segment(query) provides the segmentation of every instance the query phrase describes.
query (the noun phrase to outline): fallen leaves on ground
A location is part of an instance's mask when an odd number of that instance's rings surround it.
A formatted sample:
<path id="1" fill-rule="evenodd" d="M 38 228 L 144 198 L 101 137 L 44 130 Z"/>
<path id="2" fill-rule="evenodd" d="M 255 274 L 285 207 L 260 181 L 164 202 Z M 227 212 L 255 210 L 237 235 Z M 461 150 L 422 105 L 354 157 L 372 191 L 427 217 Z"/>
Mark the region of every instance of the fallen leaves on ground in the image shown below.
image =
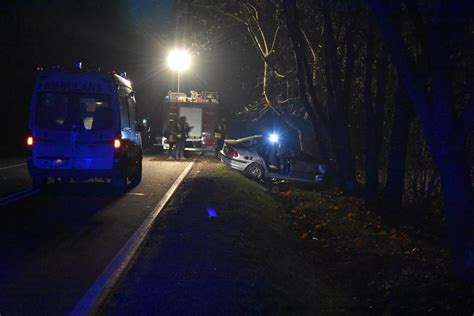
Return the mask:
<path id="1" fill-rule="evenodd" d="M 474 287 L 460 284 L 449 275 L 449 257 L 446 245 L 440 237 L 443 233 L 443 217 L 439 217 L 436 225 L 421 223 L 406 225 L 390 225 L 380 216 L 366 208 L 362 199 L 346 195 L 337 189 L 325 191 L 290 189 L 278 194 L 285 204 L 307 252 L 311 253 L 315 264 L 320 267 L 321 273 L 328 282 L 341 290 L 340 308 L 328 312 L 365 312 L 369 311 L 377 313 L 448 313 L 470 311 L 474 310 L 472 295 Z M 460 304 L 451 304 L 455 300 Z"/>

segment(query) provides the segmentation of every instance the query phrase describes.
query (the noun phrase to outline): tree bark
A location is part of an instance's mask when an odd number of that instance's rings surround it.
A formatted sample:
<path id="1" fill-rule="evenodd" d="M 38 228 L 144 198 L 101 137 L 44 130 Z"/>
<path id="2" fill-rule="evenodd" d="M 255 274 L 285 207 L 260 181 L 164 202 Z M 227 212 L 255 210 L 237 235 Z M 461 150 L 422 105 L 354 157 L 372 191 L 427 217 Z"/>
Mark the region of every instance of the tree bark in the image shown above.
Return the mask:
<path id="1" fill-rule="evenodd" d="M 451 255 L 453 259 L 453 266 L 454 274 L 461 279 L 467 280 L 471 282 L 474 281 L 474 252 L 473 225 L 474 219 L 472 205 L 473 207 L 471 184 L 471 179 L 469 175 L 469 171 L 463 158 L 463 150 L 454 146 L 448 146 L 451 148 L 444 148 L 440 154 L 435 160 L 437 163 L 441 181 L 441 186 L 443 194 L 443 200 L 448 222 L 448 232 Z"/>
<path id="2" fill-rule="evenodd" d="M 386 83 L 387 61 L 386 51 L 383 47 L 377 62 L 377 83 L 375 111 L 375 120 L 376 124 L 375 129 L 375 143 L 377 162 L 377 174 L 378 176 L 380 153 L 382 149 L 383 137 L 385 114 L 385 102 L 386 98 L 385 95 Z M 377 182 L 379 182 L 378 177 L 377 178 Z"/>
<path id="3" fill-rule="evenodd" d="M 295 0 L 284 0 L 283 5 L 284 13 L 289 35 L 293 46 L 297 68 L 297 75 L 300 97 L 311 122 L 315 137 L 319 139 L 314 141 L 319 145 L 319 150 L 323 163 L 329 164 L 330 159 L 330 148 L 326 142 L 329 141 L 326 124 L 322 111 L 312 84 L 312 76 L 311 72 L 307 73 L 310 68 L 305 52 L 305 44 L 301 29 L 298 20 L 298 13 Z M 311 103 L 308 97 L 308 90 L 311 97 Z"/>
<path id="4" fill-rule="evenodd" d="M 355 175 L 355 160 L 351 144 L 348 120 L 347 111 L 348 105 L 343 104 L 344 99 L 349 102 L 351 98 L 344 98 L 344 91 L 340 78 L 340 68 L 337 61 L 337 52 L 328 1 L 323 0 L 323 13 L 325 29 L 326 60 L 329 63 L 325 73 L 327 86 L 328 102 L 329 109 L 328 113 L 332 114 L 330 118 L 332 129 L 332 133 L 333 147 L 337 162 L 338 172 L 342 178 L 344 191 L 354 192 L 357 186 L 357 181 Z M 349 68 L 345 71 L 352 71 L 352 65 L 353 60 L 348 60 Z M 333 99 L 332 106 L 329 102 L 329 96 Z M 353 58 L 352 54 L 348 54 L 347 58 Z M 352 77 L 345 80 L 352 81 Z M 349 40 L 354 40 L 350 37 Z"/>
<path id="5" fill-rule="evenodd" d="M 379 187 L 379 163 L 381 148 L 383 137 L 383 129 L 385 106 L 385 76 L 387 61 L 384 50 L 382 51 L 378 59 L 376 68 L 377 68 L 376 96 L 375 105 L 375 110 L 372 110 L 372 104 L 366 104 L 367 111 L 375 111 L 367 115 L 368 121 L 366 147 L 366 201 L 368 205 L 372 205 L 377 202 Z M 372 96 L 370 89 L 365 93 L 370 93 Z M 372 102 L 371 96 L 369 102 Z"/>
<path id="6" fill-rule="evenodd" d="M 374 36 L 373 27 L 369 21 L 367 28 L 367 40 L 365 62 L 364 96 L 364 100 L 366 119 L 365 170 L 365 199 L 368 206 L 373 206 L 377 197 L 378 173 L 377 169 L 378 167 L 377 160 L 376 145 L 374 141 L 376 130 L 375 114 L 373 109 L 372 84 L 374 57 Z"/>
<path id="7" fill-rule="evenodd" d="M 404 189 L 406 166 L 406 159 L 408 140 L 409 130 L 413 117 L 413 109 L 411 103 L 401 82 L 399 82 L 396 93 L 395 108 L 389 151 L 387 177 L 384 195 L 384 203 L 389 209 L 391 213 L 395 212 L 399 213 L 402 207 L 402 200 Z"/>
<path id="8" fill-rule="evenodd" d="M 466 135 L 463 128 L 463 122 L 454 114 L 454 106 L 449 99 L 449 52 L 447 46 L 449 37 L 460 30 L 453 28 L 451 21 L 460 21 L 468 10 L 457 11 L 459 6 L 448 5 L 443 7 L 435 7 L 430 37 L 429 52 L 431 65 L 432 95 L 427 97 L 421 86 L 418 78 L 408 56 L 408 51 L 399 33 L 396 32 L 391 22 L 389 13 L 383 2 L 376 0 L 369 0 L 369 7 L 384 33 L 385 43 L 391 52 L 392 59 L 414 105 L 417 116 L 423 128 L 423 133 L 439 171 L 443 196 L 444 207 L 448 221 L 449 239 L 454 271 L 457 276 L 465 280 L 474 281 L 474 210 L 471 181 L 463 153 L 466 142 Z M 426 76 L 423 81 L 428 82 Z"/>

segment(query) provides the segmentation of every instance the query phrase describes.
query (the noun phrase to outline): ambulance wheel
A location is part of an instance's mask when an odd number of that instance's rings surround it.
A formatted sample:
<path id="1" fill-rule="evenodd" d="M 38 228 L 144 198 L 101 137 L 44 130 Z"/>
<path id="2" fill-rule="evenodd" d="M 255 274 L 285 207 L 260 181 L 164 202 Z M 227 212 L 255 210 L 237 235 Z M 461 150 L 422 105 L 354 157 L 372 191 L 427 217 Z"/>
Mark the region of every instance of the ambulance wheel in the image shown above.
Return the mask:
<path id="1" fill-rule="evenodd" d="M 39 176 L 33 176 L 32 179 L 32 184 L 33 188 L 38 189 L 40 189 L 44 187 L 47 183 L 48 178 L 47 177 Z"/>
<path id="2" fill-rule="evenodd" d="M 139 160 L 139 161 L 136 166 L 133 174 L 131 177 L 131 183 L 134 188 L 136 186 L 141 182 L 142 178 L 142 160 Z"/>
<path id="3" fill-rule="evenodd" d="M 115 193 L 120 194 L 124 194 L 127 188 L 127 177 L 123 175 L 119 175 L 112 177 L 111 181 L 112 187 Z"/>

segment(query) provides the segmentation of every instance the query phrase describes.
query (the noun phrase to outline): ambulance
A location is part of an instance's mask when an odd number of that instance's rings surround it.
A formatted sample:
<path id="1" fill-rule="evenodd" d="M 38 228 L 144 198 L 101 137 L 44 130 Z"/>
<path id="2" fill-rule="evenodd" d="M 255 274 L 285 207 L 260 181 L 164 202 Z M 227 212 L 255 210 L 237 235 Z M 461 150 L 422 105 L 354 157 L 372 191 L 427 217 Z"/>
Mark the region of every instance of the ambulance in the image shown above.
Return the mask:
<path id="1" fill-rule="evenodd" d="M 30 133 L 26 140 L 30 155 L 28 159 L 28 169 L 32 179 L 33 186 L 39 188 L 47 184 L 49 179 L 61 180 L 62 182 L 77 181 L 100 178 L 106 181 L 110 179 L 111 185 L 117 192 L 124 193 L 129 185 L 136 186 L 142 181 L 142 154 L 141 125 L 137 118 L 135 94 L 130 81 L 126 79 L 126 75 L 83 70 L 80 64 L 70 70 L 54 69 L 41 71 L 38 75 L 31 102 L 29 120 Z"/>

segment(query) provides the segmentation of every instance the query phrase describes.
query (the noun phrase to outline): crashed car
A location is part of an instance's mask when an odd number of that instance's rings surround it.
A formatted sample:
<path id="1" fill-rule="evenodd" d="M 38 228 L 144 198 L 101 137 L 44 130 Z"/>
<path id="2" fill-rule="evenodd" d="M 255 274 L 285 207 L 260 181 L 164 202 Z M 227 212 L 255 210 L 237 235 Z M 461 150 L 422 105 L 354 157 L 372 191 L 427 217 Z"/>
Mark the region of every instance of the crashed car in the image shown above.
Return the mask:
<path id="1" fill-rule="evenodd" d="M 257 135 L 234 140 L 230 139 L 226 139 L 223 147 L 220 153 L 221 160 L 224 164 L 244 173 L 248 176 L 257 180 L 272 179 L 276 179 L 320 184 L 324 182 L 325 166 L 317 162 L 311 157 L 294 148 L 287 146 L 284 142 L 280 142 L 277 135 L 272 134 L 268 137 L 261 135 Z"/>

